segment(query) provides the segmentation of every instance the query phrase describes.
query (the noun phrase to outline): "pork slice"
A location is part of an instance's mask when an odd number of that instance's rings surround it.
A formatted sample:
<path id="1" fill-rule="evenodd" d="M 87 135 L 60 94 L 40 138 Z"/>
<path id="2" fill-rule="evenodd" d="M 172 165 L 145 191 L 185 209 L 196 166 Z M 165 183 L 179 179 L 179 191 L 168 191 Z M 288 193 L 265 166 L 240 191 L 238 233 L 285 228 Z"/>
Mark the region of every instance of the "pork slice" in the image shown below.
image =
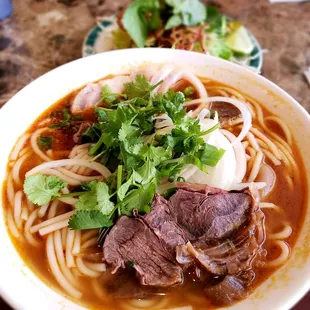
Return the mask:
<path id="1" fill-rule="evenodd" d="M 94 83 L 90 83 L 81 90 L 78 93 L 73 100 L 72 104 L 71 105 L 71 112 L 74 114 L 78 113 L 83 112 L 83 111 L 96 106 L 96 104 L 100 101 L 101 95 L 101 89 L 100 85 Z"/>
<path id="2" fill-rule="evenodd" d="M 174 258 L 163 245 L 155 234 L 142 220 L 123 216 L 116 223 L 106 238 L 103 247 L 103 252 L 105 261 L 114 268 L 114 273 L 120 268 L 125 268 L 127 262 L 133 265 L 140 282 L 139 284 L 160 287 L 167 287 L 182 283 L 183 279 L 183 275 L 181 267 L 174 262 Z"/>

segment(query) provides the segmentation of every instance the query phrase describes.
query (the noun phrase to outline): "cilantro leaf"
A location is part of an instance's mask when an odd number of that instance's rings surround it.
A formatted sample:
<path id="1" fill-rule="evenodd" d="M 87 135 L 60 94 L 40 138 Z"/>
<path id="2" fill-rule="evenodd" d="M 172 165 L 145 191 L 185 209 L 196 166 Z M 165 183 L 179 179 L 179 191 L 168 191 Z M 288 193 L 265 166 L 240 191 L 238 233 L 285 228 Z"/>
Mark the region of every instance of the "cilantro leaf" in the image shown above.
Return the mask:
<path id="1" fill-rule="evenodd" d="M 152 90 L 152 86 L 148 81 L 145 75 L 137 75 L 135 81 L 133 82 L 129 82 L 124 85 L 125 90 L 125 94 L 126 94 L 128 99 L 133 99 L 138 97 L 143 98 L 150 94 L 151 90 Z"/>
<path id="2" fill-rule="evenodd" d="M 40 148 L 40 149 L 45 150 L 49 149 L 51 148 L 53 139 L 52 136 L 41 136 L 38 140 L 38 144 Z"/>
<path id="3" fill-rule="evenodd" d="M 118 96 L 118 94 L 114 94 L 111 89 L 108 85 L 103 85 L 101 91 L 101 100 L 106 101 L 104 102 L 110 103 L 114 102 Z"/>
<path id="4" fill-rule="evenodd" d="M 81 193 L 77 202 L 74 207 L 78 210 L 99 210 L 102 214 L 107 215 L 112 211 L 114 207 L 114 203 L 110 201 L 109 188 L 105 183 L 94 180 L 87 184 L 88 191 L 85 191 L 85 193 Z"/>
<path id="5" fill-rule="evenodd" d="M 92 229 L 96 228 L 109 227 L 113 225 L 113 221 L 107 216 L 97 210 L 85 211 L 87 210 L 78 210 L 80 211 L 76 211 L 74 215 L 69 219 L 69 227 L 71 230 Z"/>
<path id="6" fill-rule="evenodd" d="M 137 209 L 140 213 L 145 213 L 149 212 L 150 208 L 150 204 L 152 201 L 156 191 L 157 185 L 158 184 L 154 181 L 155 182 L 151 182 L 145 186 L 140 188 L 131 190 L 126 196 L 126 198 L 121 202 L 119 207 L 120 207 L 121 214 L 129 216 L 132 216 L 133 209 Z"/>
<path id="7" fill-rule="evenodd" d="M 40 174 L 30 176 L 25 179 L 24 186 L 24 191 L 30 201 L 38 205 L 44 205 L 48 203 L 53 199 L 57 198 L 61 196 L 60 191 L 62 189 L 68 185 L 67 183 L 63 181 L 59 178 L 55 176 L 47 176 Z"/>

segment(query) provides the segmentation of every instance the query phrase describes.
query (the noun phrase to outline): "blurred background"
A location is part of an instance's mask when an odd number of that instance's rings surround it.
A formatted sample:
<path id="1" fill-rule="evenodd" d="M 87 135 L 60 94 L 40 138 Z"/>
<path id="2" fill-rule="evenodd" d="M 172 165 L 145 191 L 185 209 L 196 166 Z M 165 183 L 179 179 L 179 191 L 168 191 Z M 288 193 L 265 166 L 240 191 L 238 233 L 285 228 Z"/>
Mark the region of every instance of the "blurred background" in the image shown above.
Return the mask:
<path id="1" fill-rule="evenodd" d="M 0 21 L 0 107 L 19 90 L 37 77 L 54 68 L 80 57 L 84 38 L 91 28 L 95 26 L 97 17 L 113 14 L 123 9 L 130 1 L 126 0 L 13 0 L 13 13 L 8 17 Z M 221 12 L 239 20 L 254 34 L 263 49 L 266 49 L 262 71 L 262 75 L 279 85 L 296 99 L 303 106 L 310 112 L 310 85 L 304 73 L 310 66 L 310 1 L 292 1 L 266 0 L 215 0 L 203 2 L 215 5 Z M 310 293 L 293 309 L 302 310 L 310 309 Z M 10 309 L 0 297 L 0 310 Z M 2 12 L 1 3 L 10 2 L 6 0 L 0 0 L 0 17 Z"/>

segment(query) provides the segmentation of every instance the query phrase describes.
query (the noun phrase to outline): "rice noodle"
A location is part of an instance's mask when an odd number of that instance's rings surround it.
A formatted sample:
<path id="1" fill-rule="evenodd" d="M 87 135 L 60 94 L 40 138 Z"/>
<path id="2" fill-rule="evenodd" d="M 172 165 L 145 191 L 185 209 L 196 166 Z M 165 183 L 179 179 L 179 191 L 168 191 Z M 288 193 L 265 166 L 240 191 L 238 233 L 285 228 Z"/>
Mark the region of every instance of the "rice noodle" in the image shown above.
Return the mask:
<path id="1" fill-rule="evenodd" d="M 72 250 L 72 255 L 76 255 L 80 253 L 81 243 L 81 230 L 77 230 L 75 236 L 75 238 Z"/>
<path id="2" fill-rule="evenodd" d="M 44 205 L 40 207 L 39 206 L 38 213 L 38 217 L 40 218 L 44 217 L 48 209 L 49 205 L 50 204 L 45 204 L 47 205 Z"/>
<path id="3" fill-rule="evenodd" d="M 10 173 L 8 174 L 7 183 L 7 197 L 9 202 L 12 207 L 14 207 L 14 196 L 15 198 L 14 190 L 15 192 L 13 183 L 12 174 Z"/>
<path id="4" fill-rule="evenodd" d="M 40 229 L 39 230 L 40 235 L 42 236 L 53 232 L 59 230 L 68 226 L 68 223 L 69 219 L 67 219 L 56 223 L 52 225 L 47 226 Z"/>
<path id="5" fill-rule="evenodd" d="M 44 163 L 35 167 L 26 173 L 26 177 L 33 175 L 40 172 L 45 169 L 63 167 L 61 166 L 74 165 L 84 166 L 86 167 L 96 171 L 100 173 L 105 179 L 109 177 L 111 173 L 106 167 L 96 162 L 91 162 L 87 160 L 77 159 L 60 159 L 62 160 L 58 160 Z"/>
<path id="6" fill-rule="evenodd" d="M 62 288 L 72 296 L 77 299 L 78 299 L 82 297 L 82 293 L 75 288 L 73 286 L 65 277 L 61 271 L 58 264 L 55 253 L 54 242 L 54 236 L 53 234 L 49 234 L 47 238 L 46 245 L 46 249 L 48 261 L 50 267 L 53 274 L 55 278 Z"/>
<path id="7" fill-rule="evenodd" d="M 58 200 L 54 200 L 51 204 L 49 209 L 48 211 L 47 218 L 50 219 L 55 217 L 56 215 L 59 203 L 59 201 Z"/>
<path id="8" fill-rule="evenodd" d="M 93 278 L 99 277 L 102 274 L 99 272 L 94 270 L 89 268 L 89 267 L 85 265 L 82 258 L 78 257 L 76 260 L 76 265 L 78 269 L 83 275 Z"/>
<path id="9" fill-rule="evenodd" d="M 31 228 L 35 220 L 37 219 L 38 215 L 38 209 L 35 209 L 30 215 L 28 219 L 25 224 L 24 229 L 24 234 L 27 241 L 32 245 L 36 247 L 37 247 L 41 246 L 41 242 L 32 235 Z"/>
<path id="10" fill-rule="evenodd" d="M 19 228 L 17 229 L 21 229 L 22 223 L 21 215 L 22 207 L 22 203 L 23 193 L 20 189 L 15 195 L 14 204 L 14 218 L 16 225 Z"/>
<path id="11" fill-rule="evenodd" d="M 59 266 L 61 271 L 69 282 L 70 282 L 72 286 L 77 288 L 77 280 L 73 275 L 69 269 L 67 267 L 65 261 L 64 250 L 62 244 L 61 235 L 60 231 L 56 231 L 52 234 L 54 234 L 54 243 L 55 251 Z"/>
<path id="12" fill-rule="evenodd" d="M 50 226 L 58 223 L 63 221 L 64 220 L 68 220 L 74 213 L 74 211 L 71 211 L 66 213 L 52 218 L 40 223 L 36 225 L 31 227 L 30 232 L 33 233 L 37 232 L 42 228 Z"/>
<path id="13" fill-rule="evenodd" d="M 37 141 L 40 135 L 44 132 L 51 129 L 48 128 L 46 127 L 36 130 L 33 134 L 32 132 L 31 138 L 30 140 L 32 149 L 36 155 L 40 157 L 43 161 L 51 161 L 51 159 L 45 154 L 44 154 L 38 146 Z"/>
<path id="14" fill-rule="evenodd" d="M 259 172 L 263 159 L 263 153 L 260 151 L 258 151 L 256 156 L 252 169 L 248 178 L 248 182 L 250 183 L 254 181 L 255 181 L 256 178 Z"/>
<path id="15" fill-rule="evenodd" d="M 18 140 L 15 145 L 11 153 L 9 160 L 14 161 L 17 159 L 19 153 L 28 139 L 29 139 L 30 135 L 31 134 L 27 133 L 23 135 L 22 135 Z"/>
<path id="16" fill-rule="evenodd" d="M 72 253 L 72 251 L 75 235 L 75 231 L 71 230 L 68 230 L 67 234 L 66 249 L 66 263 L 68 268 L 74 267 L 76 266 L 75 263 Z"/>
<path id="17" fill-rule="evenodd" d="M 283 159 L 282 158 L 275 144 L 268 138 L 257 129 L 258 128 L 252 127 L 250 130 L 252 133 L 258 137 L 268 145 L 270 149 L 273 153 L 275 157 L 279 160 Z"/>
<path id="18" fill-rule="evenodd" d="M 285 136 L 286 140 L 291 147 L 292 143 L 292 136 L 290 131 L 288 127 L 279 117 L 275 116 L 268 116 L 264 118 L 265 123 L 267 121 L 272 121 L 278 124 L 278 125 L 282 130 Z"/>
<path id="19" fill-rule="evenodd" d="M 31 154 L 31 152 L 27 152 L 16 161 L 13 167 L 11 172 L 12 174 L 13 179 L 16 185 L 20 186 L 21 182 L 20 177 L 20 169 L 24 162 Z"/>
<path id="20" fill-rule="evenodd" d="M 86 143 L 84 144 L 78 145 L 73 147 L 73 148 L 68 157 L 71 159 L 75 157 L 79 152 L 85 149 L 88 151 L 88 149 L 91 145 L 91 143 Z"/>
<path id="21" fill-rule="evenodd" d="M 20 236 L 19 230 L 17 228 L 15 222 L 13 218 L 12 209 L 8 209 L 10 210 L 7 210 L 7 224 L 10 231 L 15 238 L 19 238 Z"/>
<path id="22" fill-rule="evenodd" d="M 264 267 L 271 268 L 277 267 L 281 265 L 287 261 L 289 257 L 290 253 L 290 251 L 289 247 L 285 241 L 281 240 L 275 240 L 274 242 L 276 246 L 277 246 L 281 249 L 281 253 L 276 259 L 269 261 L 265 263 Z"/>
<path id="23" fill-rule="evenodd" d="M 269 233 L 268 238 L 272 240 L 273 239 L 285 239 L 289 237 L 292 233 L 292 229 L 290 225 L 285 225 L 285 226 L 282 231 L 281 231 L 277 233 L 270 234 Z"/>

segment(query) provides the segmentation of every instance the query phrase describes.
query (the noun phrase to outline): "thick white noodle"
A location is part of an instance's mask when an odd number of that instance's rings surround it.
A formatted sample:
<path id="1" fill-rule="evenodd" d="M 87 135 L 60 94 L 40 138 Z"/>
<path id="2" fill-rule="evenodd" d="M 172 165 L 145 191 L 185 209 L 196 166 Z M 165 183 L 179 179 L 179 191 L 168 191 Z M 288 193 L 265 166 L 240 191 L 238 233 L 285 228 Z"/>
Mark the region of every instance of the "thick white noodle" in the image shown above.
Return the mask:
<path id="1" fill-rule="evenodd" d="M 44 132 L 50 129 L 46 127 L 47 128 L 43 128 L 39 129 L 32 134 L 30 140 L 32 148 L 35 154 L 39 156 L 43 161 L 51 161 L 50 157 L 49 157 L 43 152 L 42 152 L 37 143 L 37 141 L 40 135 Z"/>
<path id="2" fill-rule="evenodd" d="M 49 209 L 48 211 L 47 218 L 50 219 L 55 217 L 56 215 L 59 203 L 59 201 L 58 200 L 54 200 L 51 204 Z"/>
<path id="3" fill-rule="evenodd" d="M 63 221 L 64 220 L 68 220 L 74 213 L 74 211 L 70 211 L 70 212 L 65 213 L 61 215 L 54 217 L 45 221 L 31 227 L 30 232 L 33 233 L 37 232 L 42 228 L 50 226 L 58 223 Z"/>
<path id="4" fill-rule="evenodd" d="M 49 168 L 45 168 L 40 171 L 40 173 L 47 175 L 51 175 L 59 177 L 59 178 L 67 183 L 68 183 L 68 185 L 76 186 L 81 184 L 81 181 L 74 179 L 68 176 L 63 174 L 63 173 L 58 170 Z"/>
<path id="5" fill-rule="evenodd" d="M 39 230 L 39 234 L 42 236 L 64 228 L 68 226 L 68 223 L 69 219 L 67 219 L 56 223 L 55 224 L 44 227 Z"/>
<path id="6" fill-rule="evenodd" d="M 281 249 L 281 254 L 275 259 L 271 261 L 268 261 L 264 266 L 264 267 L 271 268 L 277 267 L 281 265 L 286 262 L 289 257 L 290 253 L 290 251 L 289 247 L 285 241 L 281 240 L 277 240 L 273 242 Z"/>
<path id="7" fill-rule="evenodd" d="M 77 230 L 75 236 L 75 238 L 72 250 L 72 255 L 76 255 L 80 253 L 81 243 L 81 231 L 79 230 Z"/>
<path id="8" fill-rule="evenodd" d="M 275 144 L 263 134 L 256 128 L 254 127 L 253 126 L 250 130 L 253 134 L 259 138 L 268 145 L 268 146 L 278 160 L 280 160 L 282 159 L 281 155 L 278 150 Z"/>
<path id="9" fill-rule="evenodd" d="M 277 233 L 270 234 L 269 233 L 268 238 L 272 240 L 273 239 L 277 240 L 281 239 L 280 240 L 288 238 L 292 233 L 292 229 L 291 226 L 287 225 L 283 228 L 283 230 Z"/>
<path id="10" fill-rule="evenodd" d="M 89 277 L 94 278 L 98 277 L 102 274 L 100 272 L 93 270 L 86 266 L 83 261 L 81 257 L 77 257 L 76 262 L 77 269 L 84 275 Z"/>
<path id="11" fill-rule="evenodd" d="M 98 236 L 98 231 L 97 229 L 93 229 L 91 230 L 83 231 L 83 234 L 81 238 L 82 243 L 83 243 L 91 238 L 95 236 Z"/>
<path id="12" fill-rule="evenodd" d="M 38 217 L 38 209 L 35 209 L 30 215 L 28 219 L 25 224 L 24 229 L 24 234 L 27 241 L 32 245 L 36 247 L 37 247 L 41 246 L 41 242 L 33 236 L 31 232 L 31 228 L 34 222 Z"/>
<path id="13" fill-rule="evenodd" d="M 39 206 L 38 217 L 40 218 L 44 217 L 48 209 L 49 205 L 50 204 L 45 204 L 47 205 L 44 205 L 40 207 Z"/>
<path id="14" fill-rule="evenodd" d="M 9 172 L 7 180 L 7 197 L 10 204 L 14 209 L 14 203 L 15 193 L 13 181 L 11 172 L 10 174 Z"/>
<path id="15" fill-rule="evenodd" d="M 73 148 L 69 155 L 70 160 L 71 159 L 75 157 L 80 151 L 85 149 L 88 150 L 88 148 L 92 145 L 89 143 L 85 143 L 87 144 L 83 144 L 75 146 Z"/>
<path id="16" fill-rule="evenodd" d="M 106 265 L 103 263 L 94 263 L 86 261 L 84 261 L 84 265 L 90 269 L 91 269 L 98 272 L 105 272 L 106 270 Z"/>
<path id="17" fill-rule="evenodd" d="M 62 288 L 72 296 L 77 299 L 81 298 L 82 297 L 82 293 L 72 286 L 71 284 L 65 277 L 61 271 L 59 267 L 55 253 L 54 242 L 53 234 L 49 234 L 47 238 L 46 245 L 46 249 L 48 261 L 49 265 L 54 276 Z"/>
<path id="18" fill-rule="evenodd" d="M 84 242 L 81 247 L 83 249 L 93 246 L 95 246 L 97 243 L 97 237 L 94 237 Z"/>
<path id="19" fill-rule="evenodd" d="M 72 253 L 72 251 L 75 235 L 75 231 L 72 230 L 68 230 L 67 234 L 66 249 L 65 254 L 66 252 L 66 263 L 68 268 L 71 268 L 76 266 L 75 263 Z"/>
<path id="20" fill-rule="evenodd" d="M 26 173 L 26 177 L 36 174 L 40 172 L 45 169 L 56 168 L 69 165 L 75 165 L 84 166 L 100 173 L 104 178 L 108 178 L 111 174 L 111 172 L 104 166 L 103 165 L 96 162 L 91 162 L 87 160 L 77 159 L 61 159 L 63 160 L 58 160 L 44 163 L 35 167 Z"/>
<path id="21" fill-rule="evenodd" d="M 22 213 L 22 203 L 23 193 L 20 189 L 15 195 L 14 204 L 14 218 L 16 225 L 18 228 L 20 230 L 22 226 L 21 211 Z"/>
<path id="22" fill-rule="evenodd" d="M 248 181 L 249 183 L 254 182 L 259 172 L 263 159 L 264 156 L 262 152 L 260 150 L 258 153 L 257 151 L 256 159 L 255 157 L 254 163 L 249 176 L 248 179 Z"/>
<path id="23" fill-rule="evenodd" d="M 17 159 L 18 155 L 25 143 L 28 139 L 30 136 L 30 134 L 28 133 L 23 135 L 18 139 L 18 140 L 15 145 L 11 153 L 10 157 L 10 161 L 15 161 Z"/>
<path id="24" fill-rule="evenodd" d="M 77 288 L 78 286 L 76 285 L 77 281 L 71 272 L 70 269 L 68 269 L 65 262 L 64 251 L 62 244 L 61 235 L 60 231 L 55 231 L 54 234 L 54 243 L 55 251 L 59 266 L 60 266 L 61 271 L 69 282 L 70 282 L 72 286 Z"/>
<path id="25" fill-rule="evenodd" d="M 20 169 L 24 162 L 31 154 L 31 152 L 27 152 L 16 161 L 12 169 L 11 173 L 14 181 L 17 186 L 19 186 L 21 185 L 20 174 Z"/>
<path id="26" fill-rule="evenodd" d="M 19 238 L 20 236 L 20 234 L 16 226 L 15 222 L 13 218 L 13 214 L 11 213 L 13 213 L 11 208 L 10 207 L 7 211 L 7 221 L 8 227 L 10 231 L 15 238 Z"/>
<path id="27" fill-rule="evenodd" d="M 62 168 L 58 168 L 59 171 L 65 175 L 73 179 L 80 180 L 78 181 L 85 182 L 89 182 L 95 179 L 102 179 L 102 176 L 87 176 L 81 175 L 81 173 L 79 170 L 78 173 L 75 173 L 69 170 Z M 85 167 L 79 167 L 82 168 L 84 171 L 85 169 Z"/>

